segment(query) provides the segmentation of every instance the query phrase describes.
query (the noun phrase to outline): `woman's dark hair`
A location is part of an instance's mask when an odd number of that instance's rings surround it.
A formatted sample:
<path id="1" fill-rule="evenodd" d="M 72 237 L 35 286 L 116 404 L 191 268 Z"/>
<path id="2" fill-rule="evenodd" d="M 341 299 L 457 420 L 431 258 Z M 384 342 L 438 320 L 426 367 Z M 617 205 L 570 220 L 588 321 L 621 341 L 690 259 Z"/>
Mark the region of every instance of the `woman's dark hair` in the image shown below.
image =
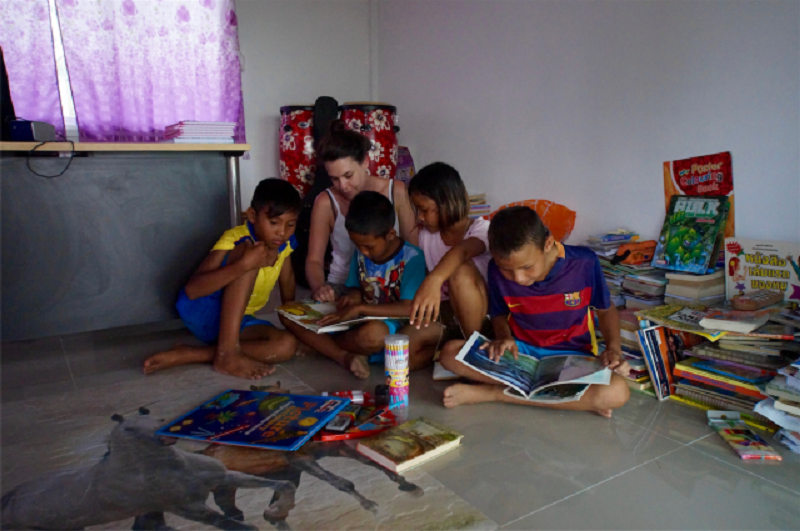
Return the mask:
<path id="1" fill-rule="evenodd" d="M 437 205 L 440 229 L 446 230 L 469 215 L 469 204 L 468 195 L 464 184 L 457 170 L 448 164 L 441 162 L 435 162 L 424 167 L 411 179 L 408 189 L 408 195 L 419 194 L 430 199 Z"/>
<path id="2" fill-rule="evenodd" d="M 346 129 L 345 124 L 343 120 L 336 120 L 331 123 L 330 131 L 321 141 L 317 149 L 317 156 L 319 161 L 324 162 L 331 162 L 345 158 L 351 158 L 359 164 L 363 163 L 371 149 L 371 141 L 366 137 L 358 132 Z"/>
<path id="3" fill-rule="evenodd" d="M 491 221 L 488 233 L 489 246 L 491 254 L 505 258 L 529 244 L 534 244 L 539 250 L 543 251 L 547 239 L 550 235 L 550 231 L 544 224 L 535 210 L 522 206 L 516 206 L 503 209 L 496 213 Z"/>
<path id="4" fill-rule="evenodd" d="M 379 237 L 385 237 L 394 226 L 396 214 L 392 203 L 382 194 L 372 191 L 362 191 L 354 197 L 350 204 L 345 220 L 345 228 L 350 232 L 358 234 Z"/>
<path id="5" fill-rule="evenodd" d="M 286 181 L 276 178 L 269 178 L 261 181 L 257 186 L 251 202 L 251 206 L 257 213 L 266 208 L 267 218 L 272 218 L 280 216 L 289 211 L 299 213 L 302 206 L 302 201 L 300 195 L 296 189 Z"/>

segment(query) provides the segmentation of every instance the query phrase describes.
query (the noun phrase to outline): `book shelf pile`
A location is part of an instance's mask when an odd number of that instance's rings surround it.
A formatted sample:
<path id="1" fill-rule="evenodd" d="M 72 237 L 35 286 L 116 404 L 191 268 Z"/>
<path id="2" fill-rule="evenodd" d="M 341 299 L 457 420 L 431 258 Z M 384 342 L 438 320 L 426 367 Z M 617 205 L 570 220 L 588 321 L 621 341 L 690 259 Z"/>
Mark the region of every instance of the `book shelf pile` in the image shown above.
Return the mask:
<path id="1" fill-rule="evenodd" d="M 166 127 L 164 142 L 169 143 L 230 144 L 234 143 L 234 133 L 236 122 L 213 122 L 191 121 L 182 121 Z"/>
<path id="2" fill-rule="evenodd" d="M 469 195 L 470 212 L 469 213 L 470 218 L 475 218 L 488 216 L 491 212 L 491 206 L 488 204 L 485 193 Z"/>
<path id="3" fill-rule="evenodd" d="M 709 306 L 725 302 L 725 279 L 723 270 L 716 270 L 713 274 L 698 275 L 675 273 L 666 273 L 665 277 L 667 282 L 664 300 L 666 304 L 698 304 Z"/>

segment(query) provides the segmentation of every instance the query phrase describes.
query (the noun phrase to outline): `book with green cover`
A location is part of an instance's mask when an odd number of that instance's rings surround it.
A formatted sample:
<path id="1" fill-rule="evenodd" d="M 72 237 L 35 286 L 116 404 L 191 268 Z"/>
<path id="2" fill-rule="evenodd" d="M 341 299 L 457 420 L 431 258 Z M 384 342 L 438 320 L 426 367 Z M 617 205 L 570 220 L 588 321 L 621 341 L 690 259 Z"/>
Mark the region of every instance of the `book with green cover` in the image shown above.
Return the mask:
<path id="1" fill-rule="evenodd" d="M 453 449 L 460 445 L 463 435 L 426 418 L 419 418 L 394 427 L 375 436 L 361 440 L 356 448 L 358 452 L 386 468 L 399 474 L 413 467 L 417 466 Z"/>

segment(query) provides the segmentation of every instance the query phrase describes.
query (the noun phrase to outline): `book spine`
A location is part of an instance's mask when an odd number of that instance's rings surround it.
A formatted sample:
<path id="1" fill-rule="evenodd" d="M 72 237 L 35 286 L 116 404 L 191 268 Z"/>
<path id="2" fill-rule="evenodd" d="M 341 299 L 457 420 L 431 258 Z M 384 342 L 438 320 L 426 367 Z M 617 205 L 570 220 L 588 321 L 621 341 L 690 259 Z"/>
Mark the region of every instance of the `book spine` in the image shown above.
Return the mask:
<path id="1" fill-rule="evenodd" d="M 760 399 L 768 398 L 754 387 L 736 384 L 721 378 L 713 377 L 706 373 L 691 372 L 680 366 L 675 366 L 674 375 L 680 377 L 693 381 L 706 384 L 723 389 Z"/>

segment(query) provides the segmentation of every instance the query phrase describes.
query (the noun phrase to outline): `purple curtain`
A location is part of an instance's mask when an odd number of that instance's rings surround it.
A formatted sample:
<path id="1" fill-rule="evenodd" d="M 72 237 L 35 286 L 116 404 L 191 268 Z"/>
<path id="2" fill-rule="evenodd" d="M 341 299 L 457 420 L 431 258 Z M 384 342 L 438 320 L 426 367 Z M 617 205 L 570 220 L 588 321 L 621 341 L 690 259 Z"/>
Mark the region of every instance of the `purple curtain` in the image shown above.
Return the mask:
<path id="1" fill-rule="evenodd" d="M 60 101 L 50 20 L 48 0 L 0 0 L 0 41 L 9 78 L 9 87 L 17 116 L 25 119 L 46 122 L 55 126 L 57 133 L 63 135 L 65 131 L 64 121 Z"/>
<path id="2" fill-rule="evenodd" d="M 56 0 L 81 139 L 85 141 L 133 142 L 161 140 L 166 126 L 184 120 L 237 122 L 236 142 L 245 142 L 237 25 L 233 0 Z"/>

